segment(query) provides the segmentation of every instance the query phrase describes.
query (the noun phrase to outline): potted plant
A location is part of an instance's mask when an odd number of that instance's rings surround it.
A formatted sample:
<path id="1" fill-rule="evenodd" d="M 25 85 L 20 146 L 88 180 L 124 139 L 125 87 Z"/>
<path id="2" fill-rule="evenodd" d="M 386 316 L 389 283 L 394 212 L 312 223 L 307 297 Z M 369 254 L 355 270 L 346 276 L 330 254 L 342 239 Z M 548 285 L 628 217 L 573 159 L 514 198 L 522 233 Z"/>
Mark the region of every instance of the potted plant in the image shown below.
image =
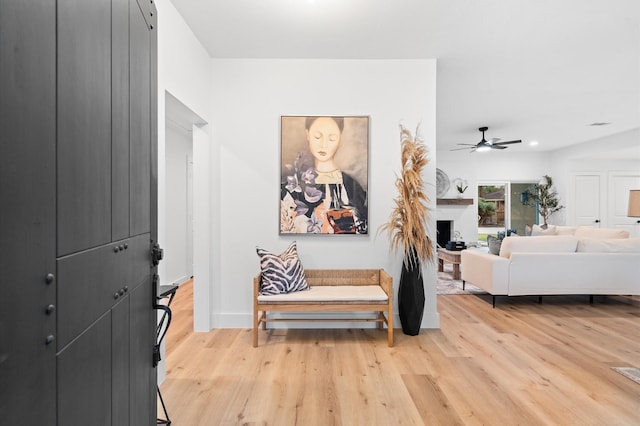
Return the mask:
<path id="1" fill-rule="evenodd" d="M 548 220 L 550 215 L 564 208 L 564 206 L 560 205 L 557 192 L 553 187 L 553 181 L 551 177 L 547 175 L 544 175 L 540 182 L 534 185 L 527 190 L 526 205 L 538 205 L 539 212 L 543 219 L 543 223 L 542 228 L 545 229 L 548 227 Z"/>
<path id="2" fill-rule="evenodd" d="M 428 163 L 427 154 L 427 149 L 419 135 L 419 126 L 416 130 L 415 138 L 408 129 L 401 125 L 400 129 L 401 143 L 401 159 L 402 167 L 401 174 L 396 180 L 395 185 L 398 191 L 398 195 L 394 200 L 394 206 L 387 223 L 383 224 L 380 229 L 387 231 L 390 238 L 390 249 L 394 251 L 402 250 L 403 258 L 403 266 L 398 291 L 398 300 L 399 314 L 403 332 L 409 335 L 417 335 L 420 330 L 424 308 L 425 299 L 421 265 L 433 260 L 434 255 L 432 242 L 427 233 L 426 224 L 429 212 L 422 174 L 423 170 Z"/>
<path id="3" fill-rule="evenodd" d="M 463 198 L 464 191 L 465 192 L 468 188 L 468 186 L 467 181 L 459 178 L 458 177 L 455 181 L 458 198 Z"/>

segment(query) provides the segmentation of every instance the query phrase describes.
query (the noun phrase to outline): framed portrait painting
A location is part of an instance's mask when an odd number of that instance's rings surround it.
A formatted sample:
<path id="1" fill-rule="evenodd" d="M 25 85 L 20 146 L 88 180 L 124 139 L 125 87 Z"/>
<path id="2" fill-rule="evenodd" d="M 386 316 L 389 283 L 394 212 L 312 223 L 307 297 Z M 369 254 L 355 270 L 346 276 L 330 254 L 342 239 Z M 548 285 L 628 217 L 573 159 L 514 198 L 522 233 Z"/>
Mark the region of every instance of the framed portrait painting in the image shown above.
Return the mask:
<path id="1" fill-rule="evenodd" d="M 368 234 L 368 170 L 369 116 L 281 116 L 281 170 L 280 205 L 280 234 L 325 234 L 329 235 L 342 234 Z"/>

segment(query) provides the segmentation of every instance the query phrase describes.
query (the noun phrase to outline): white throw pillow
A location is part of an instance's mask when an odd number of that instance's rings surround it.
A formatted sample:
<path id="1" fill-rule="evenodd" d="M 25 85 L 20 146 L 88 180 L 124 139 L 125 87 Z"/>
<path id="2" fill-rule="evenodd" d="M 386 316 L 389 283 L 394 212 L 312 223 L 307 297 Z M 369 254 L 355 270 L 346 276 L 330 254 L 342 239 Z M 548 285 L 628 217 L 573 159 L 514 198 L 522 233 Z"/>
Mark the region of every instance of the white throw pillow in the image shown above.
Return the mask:
<path id="1" fill-rule="evenodd" d="M 556 235 L 556 226 L 552 225 L 548 225 L 546 229 L 543 228 L 538 225 L 534 224 L 532 228 L 531 235 L 532 236 L 543 236 Z"/>
<path id="2" fill-rule="evenodd" d="M 510 258 L 511 254 L 516 252 L 535 253 L 570 253 L 576 251 L 578 240 L 572 236 L 565 235 L 561 236 L 534 236 L 523 238 L 519 238 L 507 237 L 503 239 L 500 250 L 500 257 Z"/>
<path id="3" fill-rule="evenodd" d="M 556 226 L 556 235 L 575 235 L 575 233 L 578 227 L 576 226 Z"/>
<path id="4" fill-rule="evenodd" d="M 577 239 L 588 238 L 613 239 L 622 238 L 629 238 L 629 232 L 625 230 L 621 229 L 611 228 L 595 228 L 588 226 L 579 226 L 574 235 Z"/>
<path id="5" fill-rule="evenodd" d="M 625 238 L 609 239 L 589 238 L 579 239 L 577 250 L 578 252 L 593 253 L 640 253 L 640 238 Z"/>

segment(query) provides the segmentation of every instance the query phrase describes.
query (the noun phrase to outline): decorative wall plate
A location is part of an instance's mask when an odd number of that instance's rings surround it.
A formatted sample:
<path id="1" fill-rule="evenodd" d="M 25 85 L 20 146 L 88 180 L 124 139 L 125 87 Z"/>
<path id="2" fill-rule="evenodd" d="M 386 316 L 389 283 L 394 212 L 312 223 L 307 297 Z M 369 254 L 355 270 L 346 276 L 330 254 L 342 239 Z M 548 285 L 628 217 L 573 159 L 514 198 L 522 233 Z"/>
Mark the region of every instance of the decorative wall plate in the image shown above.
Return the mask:
<path id="1" fill-rule="evenodd" d="M 445 172 L 438 168 L 436 168 L 436 183 L 437 195 L 436 193 L 437 198 L 442 198 L 446 195 L 449 190 L 450 186 L 450 181 L 448 177 Z"/>

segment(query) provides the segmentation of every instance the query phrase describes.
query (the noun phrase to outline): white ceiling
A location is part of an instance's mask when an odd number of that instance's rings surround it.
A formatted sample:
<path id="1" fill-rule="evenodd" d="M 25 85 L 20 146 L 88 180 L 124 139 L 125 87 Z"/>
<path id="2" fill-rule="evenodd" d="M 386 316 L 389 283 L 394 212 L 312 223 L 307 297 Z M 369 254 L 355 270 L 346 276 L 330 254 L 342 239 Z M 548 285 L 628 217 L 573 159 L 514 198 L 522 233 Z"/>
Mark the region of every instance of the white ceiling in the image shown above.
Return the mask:
<path id="1" fill-rule="evenodd" d="M 509 152 L 556 149 L 640 127 L 640 0 L 216 0 L 171 0 L 211 56 L 219 58 L 437 59 L 437 146 L 439 150 L 449 150 L 459 143 L 475 143 L 482 139 L 477 127 L 488 126 L 487 138 L 498 137 L 503 140 L 522 139 L 524 144 L 510 146 Z M 540 143 L 535 149 L 527 145 L 532 139 Z M 595 122 L 612 123 L 605 126 L 589 126 Z"/>

